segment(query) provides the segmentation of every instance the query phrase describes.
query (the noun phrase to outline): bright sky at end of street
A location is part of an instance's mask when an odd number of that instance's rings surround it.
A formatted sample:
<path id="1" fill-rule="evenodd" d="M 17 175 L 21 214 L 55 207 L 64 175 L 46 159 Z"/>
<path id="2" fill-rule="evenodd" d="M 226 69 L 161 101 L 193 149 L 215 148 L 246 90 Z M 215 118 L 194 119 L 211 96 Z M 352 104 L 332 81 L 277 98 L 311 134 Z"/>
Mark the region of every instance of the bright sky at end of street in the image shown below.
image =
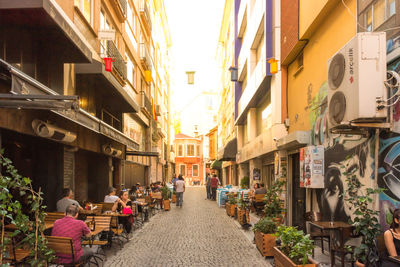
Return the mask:
<path id="1" fill-rule="evenodd" d="M 194 100 L 201 92 L 208 91 L 218 92 L 218 80 L 217 82 L 218 67 L 215 59 L 221 20 L 223 15 L 224 0 L 165 0 L 165 4 L 172 40 L 172 62 L 173 68 L 171 76 L 172 111 L 181 111 L 181 116 L 201 116 L 201 105 L 197 109 L 198 114 L 191 114 L 184 106 L 192 107 L 199 104 Z M 196 71 L 194 85 L 188 85 L 186 71 L 192 71 Z M 182 132 L 184 132 L 185 125 L 182 125 Z"/>

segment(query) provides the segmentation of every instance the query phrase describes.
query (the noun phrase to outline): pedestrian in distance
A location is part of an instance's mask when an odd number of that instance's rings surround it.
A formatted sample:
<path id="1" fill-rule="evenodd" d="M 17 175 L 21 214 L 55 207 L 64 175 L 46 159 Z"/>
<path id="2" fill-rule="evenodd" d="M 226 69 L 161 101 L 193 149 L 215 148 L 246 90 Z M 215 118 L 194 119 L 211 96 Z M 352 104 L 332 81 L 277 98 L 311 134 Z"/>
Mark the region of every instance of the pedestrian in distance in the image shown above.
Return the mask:
<path id="1" fill-rule="evenodd" d="M 211 177 L 209 173 L 207 173 L 206 181 L 206 185 L 207 199 L 211 199 Z"/>
<path id="2" fill-rule="evenodd" d="M 216 199 L 216 193 L 218 186 L 220 183 L 219 179 L 215 173 L 211 179 L 211 185 L 212 199 L 214 202 Z"/>
<path id="3" fill-rule="evenodd" d="M 176 184 L 176 192 L 177 202 L 176 206 L 180 206 L 182 207 L 183 198 L 183 194 L 185 191 L 185 182 L 182 176 L 183 175 L 179 175 L 178 179 L 175 184 Z"/>

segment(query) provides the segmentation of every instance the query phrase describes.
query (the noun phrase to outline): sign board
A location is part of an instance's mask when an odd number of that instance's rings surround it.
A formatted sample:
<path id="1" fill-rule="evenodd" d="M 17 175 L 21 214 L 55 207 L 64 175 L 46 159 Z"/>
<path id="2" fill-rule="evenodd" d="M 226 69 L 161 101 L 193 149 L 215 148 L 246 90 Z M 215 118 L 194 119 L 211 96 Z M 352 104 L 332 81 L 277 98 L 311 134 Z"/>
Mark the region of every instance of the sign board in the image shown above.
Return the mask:
<path id="1" fill-rule="evenodd" d="M 115 30 L 113 29 L 106 29 L 108 30 L 103 29 L 98 31 L 98 38 L 101 40 L 109 40 L 114 41 L 115 39 Z"/>
<path id="2" fill-rule="evenodd" d="M 324 188 L 324 147 L 321 145 L 317 146 L 308 146 L 300 149 L 300 187 L 311 188 Z"/>
<path id="3" fill-rule="evenodd" d="M 258 168 L 254 168 L 253 171 L 253 180 L 260 180 L 260 169 Z"/>

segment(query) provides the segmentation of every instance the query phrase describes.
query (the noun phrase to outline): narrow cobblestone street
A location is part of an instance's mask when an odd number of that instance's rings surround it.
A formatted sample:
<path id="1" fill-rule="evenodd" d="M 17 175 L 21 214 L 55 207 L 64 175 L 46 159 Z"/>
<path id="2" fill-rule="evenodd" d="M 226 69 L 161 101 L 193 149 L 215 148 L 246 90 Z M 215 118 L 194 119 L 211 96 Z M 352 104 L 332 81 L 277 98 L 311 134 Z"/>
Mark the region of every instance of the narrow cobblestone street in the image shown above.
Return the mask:
<path id="1" fill-rule="evenodd" d="M 222 266 L 270 266 L 253 245 L 245 236 L 242 231 L 234 221 L 226 215 L 225 210 L 218 207 L 216 203 L 205 199 L 205 191 L 203 187 L 190 187 L 185 191 L 183 207 L 178 209 L 174 204 L 169 212 L 160 212 L 150 219 L 149 223 L 133 234 L 132 240 L 114 255 L 110 256 L 104 266 Z"/>

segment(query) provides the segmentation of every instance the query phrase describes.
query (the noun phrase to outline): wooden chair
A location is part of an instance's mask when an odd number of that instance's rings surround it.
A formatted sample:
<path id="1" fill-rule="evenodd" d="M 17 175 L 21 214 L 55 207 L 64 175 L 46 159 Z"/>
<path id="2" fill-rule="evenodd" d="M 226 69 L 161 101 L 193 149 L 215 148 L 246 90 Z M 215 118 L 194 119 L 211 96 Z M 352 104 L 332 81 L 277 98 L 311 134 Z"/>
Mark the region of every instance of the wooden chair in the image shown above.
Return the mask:
<path id="1" fill-rule="evenodd" d="M 112 216 L 111 219 L 110 228 L 113 234 L 113 240 L 116 240 L 119 244 L 122 250 L 123 244 L 123 243 L 121 239 L 119 238 L 121 237 L 128 241 L 129 239 L 127 235 L 124 235 L 124 231 L 123 227 L 120 226 L 119 221 L 119 217 L 117 216 Z"/>
<path id="2" fill-rule="evenodd" d="M 16 266 L 23 265 L 24 262 L 26 258 L 30 255 L 31 251 L 32 250 L 22 249 L 24 248 L 19 248 L 17 242 L 16 244 L 15 238 L 11 236 L 11 232 L 5 232 L 5 236 L 6 236 L 11 239 L 11 243 L 7 245 L 6 246 L 5 250 L 6 249 L 8 256 L 4 257 L 3 258 L 3 263 L 7 263 L 11 265 L 12 266 Z"/>
<path id="3" fill-rule="evenodd" d="M 255 209 L 256 213 L 256 214 L 260 215 L 262 213 L 265 206 L 265 194 L 255 194 L 254 196 L 253 205 Z"/>
<path id="4" fill-rule="evenodd" d="M 72 260 L 73 261 L 69 264 L 61 264 L 59 265 L 68 266 L 81 266 L 85 263 L 83 262 L 75 262 L 75 252 L 72 238 L 66 237 L 47 236 L 46 238 L 48 243 L 49 244 L 47 244 L 50 249 L 54 250 L 56 254 L 62 254 L 66 255 L 71 256 Z M 57 261 L 57 259 L 55 263 L 59 263 Z"/>
<path id="5" fill-rule="evenodd" d="M 88 221 L 92 221 L 94 217 L 94 219 L 96 224 L 96 227 L 100 227 L 104 228 L 103 232 L 108 232 L 110 231 L 111 217 L 109 216 L 87 216 L 86 220 Z M 96 253 L 97 254 L 104 255 L 102 256 L 106 257 L 104 250 L 105 247 L 110 245 L 108 240 L 84 240 L 83 242 L 82 240 L 82 245 L 93 245 L 98 246 Z M 103 261 L 103 259 L 95 255 L 94 256 L 95 260 L 99 259 L 99 260 Z M 103 251 L 103 253 L 100 252 Z"/>
<path id="6" fill-rule="evenodd" d="M 94 211 L 95 214 L 101 214 L 103 212 L 103 208 L 104 204 L 102 203 L 94 203 L 92 204 L 94 208 L 96 205 L 97 207 Z"/>
<path id="7" fill-rule="evenodd" d="M 324 240 L 328 241 L 329 250 L 331 247 L 330 231 L 322 231 L 318 229 L 316 229 L 310 225 L 309 226 L 308 222 L 312 222 L 321 221 L 322 219 L 322 215 L 320 212 L 310 211 L 311 212 L 306 212 L 305 216 L 306 226 L 307 231 L 310 236 L 311 239 L 315 241 L 319 239 L 321 242 L 321 249 L 323 254 L 324 252 Z M 313 250 L 313 258 L 314 256 L 314 248 Z"/>
<path id="8" fill-rule="evenodd" d="M 46 223 L 53 223 L 57 220 L 65 217 L 65 213 L 59 212 L 47 212 L 45 219 L 44 219 Z"/>
<path id="9" fill-rule="evenodd" d="M 353 228 L 349 227 L 342 227 L 338 229 L 339 233 L 339 245 L 338 245 L 334 242 L 332 243 L 331 254 L 331 262 L 334 267 L 335 265 L 335 255 L 339 253 L 341 260 L 341 266 L 344 267 L 345 265 L 345 256 L 350 253 L 351 259 L 351 263 L 352 267 L 354 267 L 354 262 L 353 258 L 354 250 L 355 246 L 353 246 L 345 244 L 348 240 L 353 238 L 357 238 L 360 236 L 356 236 L 353 232 Z"/>
<path id="10" fill-rule="evenodd" d="M 114 204 L 115 203 L 107 203 L 103 202 L 101 203 L 102 205 L 102 212 L 109 211 L 111 211 Z"/>

